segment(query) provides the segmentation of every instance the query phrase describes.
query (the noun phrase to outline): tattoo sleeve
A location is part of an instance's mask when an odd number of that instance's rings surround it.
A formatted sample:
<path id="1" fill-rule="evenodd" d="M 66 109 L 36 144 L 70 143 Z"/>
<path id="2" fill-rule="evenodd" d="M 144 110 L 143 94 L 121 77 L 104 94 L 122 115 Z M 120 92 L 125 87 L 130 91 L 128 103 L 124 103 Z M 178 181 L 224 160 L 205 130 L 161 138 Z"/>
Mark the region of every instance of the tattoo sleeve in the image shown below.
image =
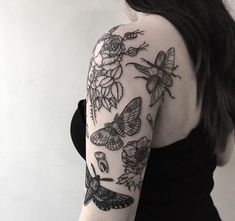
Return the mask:
<path id="1" fill-rule="evenodd" d="M 86 140 L 89 145 L 89 157 L 87 161 L 85 186 L 86 190 L 84 205 L 93 204 L 102 211 L 109 211 L 113 209 L 120 209 L 129 207 L 137 201 L 135 197 L 140 193 L 151 148 L 152 133 L 154 128 L 154 123 L 160 103 L 159 100 L 164 98 L 167 93 L 171 99 L 175 98 L 170 89 L 173 87 L 175 78 L 182 78 L 173 72 L 179 67 L 175 63 L 175 48 L 171 47 L 166 51 L 158 51 L 152 62 L 147 56 L 152 56 L 147 50 L 149 45 L 145 42 L 143 30 L 135 29 L 128 32 L 119 31 L 119 27 L 114 27 L 99 39 L 92 53 L 87 81 L 87 97 L 89 104 L 87 107 L 88 128 Z"/>

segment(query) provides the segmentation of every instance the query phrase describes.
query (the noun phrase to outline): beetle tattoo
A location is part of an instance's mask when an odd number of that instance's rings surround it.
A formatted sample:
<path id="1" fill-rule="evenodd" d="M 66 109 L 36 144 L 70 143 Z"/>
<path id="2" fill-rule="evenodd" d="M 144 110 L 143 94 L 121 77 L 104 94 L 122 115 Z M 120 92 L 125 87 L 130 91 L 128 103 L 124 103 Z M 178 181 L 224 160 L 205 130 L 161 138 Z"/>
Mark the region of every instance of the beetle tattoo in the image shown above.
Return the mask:
<path id="1" fill-rule="evenodd" d="M 161 51 L 158 53 L 156 58 L 154 64 L 143 58 L 141 59 L 149 65 L 149 67 L 144 66 L 137 63 L 128 63 L 125 65 L 129 65 L 131 64 L 140 72 L 146 76 L 137 76 L 134 78 L 141 78 L 146 80 L 147 81 L 146 86 L 148 93 L 152 95 L 151 96 L 150 106 L 153 106 L 161 97 L 164 101 L 164 95 L 166 91 L 172 99 L 176 97 L 172 96 L 171 92 L 169 88 L 173 86 L 173 77 L 176 78 L 176 77 L 181 78 L 181 76 L 179 75 L 174 74 L 173 72 L 178 66 L 174 64 L 175 62 L 175 49 L 176 48 L 172 47 L 167 52 Z"/>

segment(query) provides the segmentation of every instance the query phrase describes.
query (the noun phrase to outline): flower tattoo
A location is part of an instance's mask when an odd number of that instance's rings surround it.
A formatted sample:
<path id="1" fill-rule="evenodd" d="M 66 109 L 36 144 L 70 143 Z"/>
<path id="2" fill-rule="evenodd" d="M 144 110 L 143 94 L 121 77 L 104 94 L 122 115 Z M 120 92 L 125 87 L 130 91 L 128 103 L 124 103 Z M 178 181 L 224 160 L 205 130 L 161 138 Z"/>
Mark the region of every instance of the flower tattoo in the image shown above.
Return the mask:
<path id="1" fill-rule="evenodd" d="M 125 44 L 126 41 L 135 39 L 139 35 L 143 35 L 144 31 L 137 30 L 133 32 L 127 32 L 122 36 L 113 34 L 114 31 L 118 29 L 118 27 L 113 28 L 107 33 L 97 42 L 96 46 L 93 51 L 91 60 L 90 61 L 88 78 L 87 79 L 87 96 L 90 100 L 90 111 L 93 122 L 95 124 L 97 123 L 96 114 L 102 107 L 111 112 L 111 107 L 117 108 L 117 104 L 121 99 L 123 95 L 123 86 L 119 80 L 122 76 L 123 70 L 121 63 L 123 56 L 129 56 L 133 57 L 137 55 L 141 50 L 145 50 L 148 46 L 145 42 L 138 47 L 131 47 L 127 48 Z"/>
<path id="2" fill-rule="evenodd" d="M 117 185 L 118 184 L 123 185 L 127 187 L 129 190 L 134 189 L 134 192 L 135 191 L 137 187 L 140 191 L 143 179 L 143 171 L 147 164 L 148 159 L 151 148 L 150 145 L 150 140 L 145 136 L 136 141 L 132 141 L 128 142 L 126 146 L 123 147 L 123 151 L 121 156 L 124 164 L 124 172 L 118 179 Z"/>

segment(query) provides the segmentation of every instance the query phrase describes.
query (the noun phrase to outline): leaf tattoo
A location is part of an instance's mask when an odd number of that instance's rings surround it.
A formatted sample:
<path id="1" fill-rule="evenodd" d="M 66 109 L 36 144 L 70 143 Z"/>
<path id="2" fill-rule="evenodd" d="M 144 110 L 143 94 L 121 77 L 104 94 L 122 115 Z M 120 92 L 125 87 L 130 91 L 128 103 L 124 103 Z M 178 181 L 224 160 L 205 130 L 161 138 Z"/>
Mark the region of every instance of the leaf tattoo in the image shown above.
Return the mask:
<path id="1" fill-rule="evenodd" d="M 107 162 L 105 153 L 101 152 L 102 151 L 98 151 L 94 153 L 94 155 L 97 161 L 98 166 L 101 172 L 105 172 L 108 173 L 109 171 L 109 167 L 108 162 Z"/>
<path id="2" fill-rule="evenodd" d="M 104 146 L 108 149 L 114 151 L 119 149 L 123 146 L 123 142 L 122 137 L 123 139 L 126 135 L 131 136 L 139 132 L 141 125 L 141 121 L 140 117 L 142 106 L 142 101 L 141 97 L 136 97 L 130 101 L 124 109 L 119 116 L 118 116 L 117 112 L 112 123 L 105 123 L 104 127 L 94 132 L 90 137 L 91 142 L 96 145 L 99 146 Z"/>
<path id="3" fill-rule="evenodd" d="M 133 40 L 139 36 L 144 34 L 144 31 L 137 30 L 132 32 L 126 32 L 124 36 L 116 35 L 113 32 L 118 29 L 119 26 L 113 28 L 100 39 L 97 44 L 92 53 L 92 57 L 90 61 L 89 67 L 89 71 L 87 79 L 87 97 L 90 101 L 90 113 L 94 124 L 98 123 L 97 122 L 97 112 L 104 108 L 110 112 L 113 107 L 117 109 L 117 105 L 120 101 L 123 96 L 123 87 L 120 81 L 119 81 L 121 77 L 123 72 L 123 68 L 121 62 L 124 56 L 128 56 L 133 57 L 137 55 L 140 51 L 145 50 L 149 46 L 144 42 L 138 47 L 129 47 L 128 49 L 124 42 L 128 41 Z"/>
<path id="4" fill-rule="evenodd" d="M 128 63 L 125 65 L 129 65 L 131 64 L 140 72 L 146 76 L 137 76 L 134 78 L 141 78 L 146 80 L 147 81 L 146 86 L 146 88 L 149 94 L 151 94 L 150 106 L 153 106 L 161 97 L 164 101 L 164 96 L 165 92 L 167 92 L 171 98 L 175 98 L 171 93 L 169 88 L 173 86 L 173 77 L 177 77 L 180 78 L 182 77 L 173 73 L 173 71 L 179 66 L 175 66 L 175 48 L 171 47 L 167 52 L 161 51 L 158 53 L 156 58 L 154 64 L 150 62 L 143 58 L 141 59 L 149 65 L 149 67 L 144 66 L 137 63 Z"/>
<path id="5" fill-rule="evenodd" d="M 115 192 L 104 187 L 100 184 L 100 181 L 113 181 L 113 179 L 111 178 L 100 178 L 100 176 L 96 174 L 95 168 L 94 168 L 93 164 L 91 164 L 93 171 L 93 172 L 95 176 L 93 177 L 91 176 L 90 171 L 89 172 L 87 165 L 86 168 L 86 177 L 85 184 L 87 189 L 84 202 L 85 207 L 91 201 L 93 201 L 98 208 L 104 211 L 108 211 L 111 209 L 118 209 L 125 208 L 133 204 L 134 200 L 131 196 L 130 196 Z"/>

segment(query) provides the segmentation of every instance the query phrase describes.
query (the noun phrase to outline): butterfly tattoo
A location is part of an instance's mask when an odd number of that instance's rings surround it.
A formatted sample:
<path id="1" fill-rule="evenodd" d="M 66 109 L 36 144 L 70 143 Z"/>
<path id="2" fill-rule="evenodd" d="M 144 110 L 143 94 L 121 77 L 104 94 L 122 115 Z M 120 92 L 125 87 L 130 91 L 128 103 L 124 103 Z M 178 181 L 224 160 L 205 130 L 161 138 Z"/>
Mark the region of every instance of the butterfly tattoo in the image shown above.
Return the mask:
<path id="1" fill-rule="evenodd" d="M 116 112 L 113 122 L 109 123 L 105 123 L 104 127 L 94 132 L 90 137 L 91 142 L 96 145 L 100 146 L 104 146 L 108 149 L 114 151 L 120 149 L 123 145 L 124 141 L 123 143 L 122 137 L 123 139 L 126 135 L 131 136 L 139 132 L 141 125 L 141 121 L 140 117 L 142 105 L 142 101 L 141 97 L 136 97 L 130 101 L 121 113 L 119 116 Z"/>
<path id="2" fill-rule="evenodd" d="M 134 200 L 131 196 L 126 195 L 112 191 L 102 186 L 101 187 L 100 181 L 115 181 L 111 178 L 100 178 L 100 176 L 96 174 L 95 168 L 94 168 L 93 164 L 91 164 L 93 171 L 93 172 L 95 176 L 93 178 L 89 171 L 88 167 L 86 165 L 86 177 L 85 184 L 87 189 L 84 202 L 85 207 L 91 201 L 93 201 L 98 208 L 104 211 L 107 211 L 111 209 L 118 209 L 125 208 L 133 204 Z"/>
<path id="3" fill-rule="evenodd" d="M 179 75 L 174 74 L 173 71 L 179 66 L 175 65 L 175 49 L 176 48 L 172 47 L 167 52 L 161 51 L 158 53 L 156 58 L 154 64 L 150 62 L 143 58 L 141 59 L 149 65 L 149 67 L 144 66 L 137 63 L 128 63 L 125 65 L 130 65 L 130 64 L 134 65 L 136 69 L 140 72 L 146 76 L 137 76 L 134 78 L 141 78 L 146 80 L 147 81 L 146 86 L 148 93 L 151 94 L 150 106 L 153 106 L 161 97 L 164 101 L 164 96 L 165 92 L 167 92 L 171 98 L 175 98 L 171 93 L 169 88 L 173 86 L 173 77 L 176 77 L 181 78 L 181 76 Z"/>

